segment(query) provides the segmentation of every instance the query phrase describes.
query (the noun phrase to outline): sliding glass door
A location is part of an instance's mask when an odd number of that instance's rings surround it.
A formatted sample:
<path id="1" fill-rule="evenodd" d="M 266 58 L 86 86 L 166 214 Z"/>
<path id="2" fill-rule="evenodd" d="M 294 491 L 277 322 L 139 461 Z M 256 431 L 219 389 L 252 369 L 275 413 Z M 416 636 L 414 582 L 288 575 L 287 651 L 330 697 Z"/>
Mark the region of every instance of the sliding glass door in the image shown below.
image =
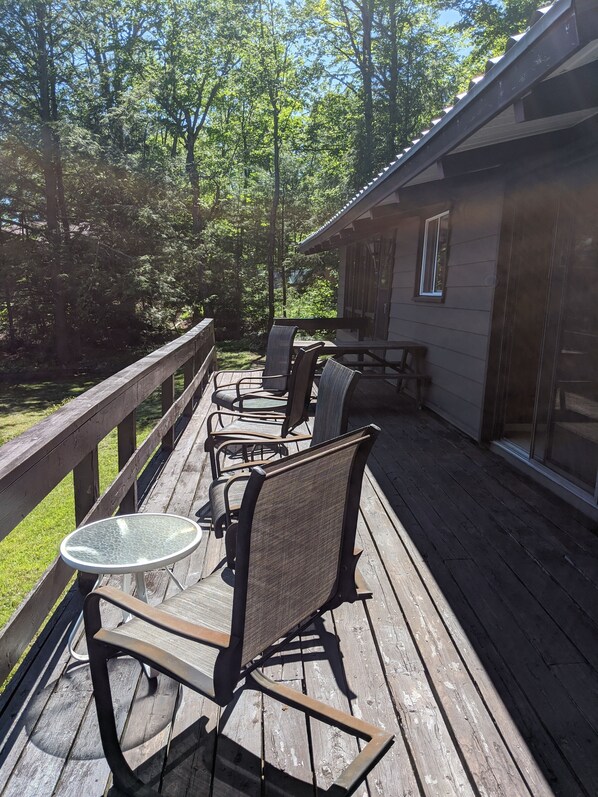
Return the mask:
<path id="1" fill-rule="evenodd" d="M 546 329 L 544 338 L 538 394 L 538 406 L 533 457 L 596 496 L 598 461 L 598 168 L 586 165 L 567 172 L 561 186 L 559 216 L 551 276 Z"/>
<path id="2" fill-rule="evenodd" d="M 520 449 L 522 454 L 555 472 L 597 500 L 598 448 L 598 164 L 586 163 L 535 181 L 528 179 L 511 190 L 504 233 L 508 236 L 509 246 L 501 383 L 501 437 Z"/>

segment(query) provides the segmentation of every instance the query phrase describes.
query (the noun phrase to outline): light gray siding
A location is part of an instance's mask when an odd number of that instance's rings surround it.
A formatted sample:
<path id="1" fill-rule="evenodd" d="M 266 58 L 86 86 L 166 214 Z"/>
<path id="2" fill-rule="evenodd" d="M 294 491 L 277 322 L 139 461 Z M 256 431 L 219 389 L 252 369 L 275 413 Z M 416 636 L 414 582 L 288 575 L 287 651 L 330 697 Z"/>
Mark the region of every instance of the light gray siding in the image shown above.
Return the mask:
<path id="1" fill-rule="evenodd" d="M 451 204 L 449 255 L 444 302 L 415 301 L 414 296 L 419 253 L 420 217 L 404 219 L 397 230 L 397 241 L 388 339 L 410 339 L 427 345 L 426 370 L 431 378 L 425 404 L 477 440 L 480 436 L 489 339 L 502 211 L 503 181 L 493 180 L 472 188 L 471 184 L 455 192 Z M 440 212 L 436 209 L 429 213 L 422 211 L 423 217 Z"/>

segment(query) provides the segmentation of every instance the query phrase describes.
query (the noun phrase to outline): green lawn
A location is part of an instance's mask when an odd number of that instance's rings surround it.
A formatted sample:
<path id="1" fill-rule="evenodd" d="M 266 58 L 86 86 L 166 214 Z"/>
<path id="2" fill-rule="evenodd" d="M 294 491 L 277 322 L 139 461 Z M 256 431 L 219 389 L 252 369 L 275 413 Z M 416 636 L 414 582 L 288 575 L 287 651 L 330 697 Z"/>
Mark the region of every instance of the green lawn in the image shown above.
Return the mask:
<path id="1" fill-rule="evenodd" d="M 0 628 L 4 625 L 45 570 L 57 555 L 60 542 L 65 535 L 75 528 L 72 483 L 72 475 L 68 475 L 0 544 Z M 0 386 L 0 444 L 18 435 L 100 380 L 82 377 L 77 379 Z M 117 474 L 117 442 L 115 429 L 99 444 L 100 489 L 104 490 Z M 221 369 L 241 369 L 250 367 L 259 355 L 244 348 L 239 351 L 239 344 L 226 343 L 219 346 L 218 362 Z M 157 390 L 137 410 L 138 444 L 145 438 L 160 416 L 160 396 Z M 181 389 L 182 383 L 180 378 L 177 382 L 177 395 Z"/>

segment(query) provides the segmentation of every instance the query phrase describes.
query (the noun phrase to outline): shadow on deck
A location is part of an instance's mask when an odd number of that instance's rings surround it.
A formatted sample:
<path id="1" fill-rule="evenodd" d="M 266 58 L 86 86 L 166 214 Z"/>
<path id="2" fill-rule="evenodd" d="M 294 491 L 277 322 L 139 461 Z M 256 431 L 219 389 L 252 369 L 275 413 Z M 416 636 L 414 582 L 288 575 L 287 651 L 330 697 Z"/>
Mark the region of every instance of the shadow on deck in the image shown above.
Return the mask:
<path id="1" fill-rule="evenodd" d="M 325 617 L 268 665 L 268 674 L 337 707 L 394 730 L 395 745 L 356 794 L 365 795 L 452 797 L 548 795 L 595 795 L 598 782 L 597 732 L 598 728 L 597 629 L 598 540 L 587 523 L 563 503 L 425 411 L 419 412 L 380 383 L 357 389 L 351 419 L 355 426 L 374 420 L 382 429 L 363 488 L 359 538 L 364 551 L 360 567 L 375 596 L 369 603 L 343 606 Z M 133 660 L 122 659 L 112 662 L 113 689 L 124 750 L 143 778 L 169 795 L 314 795 L 316 786 L 324 789 L 354 754 L 353 741 L 254 692 L 240 689 L 234 704 L 225 710 L 160 676 L 153 691 Z M 26 660 L 0 708 L 0 797 L 114 794 L 100 746 L 88 668 L 67 660 L 67 627 L 80 608 L 80 596 L 73 589 Z M 168 511 L 194 517 L 206 498 L 210 471 L 203 450 L 205 416 L 210 407 L 208 390 L 144 503 L 144 511 Z M 223 556 L 221 541 L 206 531 L 197 553 L 175 566 L 178 578 L 189 583 L 213 569 Z M 173 587 L 159 571 L 148 576 L 148 592 L 155 602 Z"/>

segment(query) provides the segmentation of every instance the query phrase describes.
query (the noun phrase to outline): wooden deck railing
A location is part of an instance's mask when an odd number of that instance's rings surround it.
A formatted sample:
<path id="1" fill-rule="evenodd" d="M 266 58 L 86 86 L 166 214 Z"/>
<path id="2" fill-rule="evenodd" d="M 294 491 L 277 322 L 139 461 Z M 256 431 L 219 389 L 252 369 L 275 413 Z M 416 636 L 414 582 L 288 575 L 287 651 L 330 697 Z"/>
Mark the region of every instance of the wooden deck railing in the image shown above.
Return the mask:
<path id="1" fill-rule="evenodd" d="M 194 398 L 202 391 L 215 361 L 214 332 L 213 321 L 207 318 L 187 333 L 90 389 L 18 437 L 4 445 L 0 451 L 0 541 L 36 507 L 64 477 L 73 472 L 75 518 L 77 525 L 110 516 L 118 509 L 122 512 L 134 512 L 137 508 L 137 475 L 160 444 L 167 450 L 174 446 L 174 424 L 181 415 L 191 415 Z M 72 575 L 72 570 L 57 557 L 0 633 L 0 684 L 4 681 L 60 596 Z M 98 443 L 116 427 L 118 431 L 118 476 L 103 494 L 99 495 Z M 162 417 L 141 445 L 136 445 L 136 409 L 159 386 L 162 394 Z M 174 378 L 179 368 L 184 372 L 184 391 L 175 401 Z"/>

